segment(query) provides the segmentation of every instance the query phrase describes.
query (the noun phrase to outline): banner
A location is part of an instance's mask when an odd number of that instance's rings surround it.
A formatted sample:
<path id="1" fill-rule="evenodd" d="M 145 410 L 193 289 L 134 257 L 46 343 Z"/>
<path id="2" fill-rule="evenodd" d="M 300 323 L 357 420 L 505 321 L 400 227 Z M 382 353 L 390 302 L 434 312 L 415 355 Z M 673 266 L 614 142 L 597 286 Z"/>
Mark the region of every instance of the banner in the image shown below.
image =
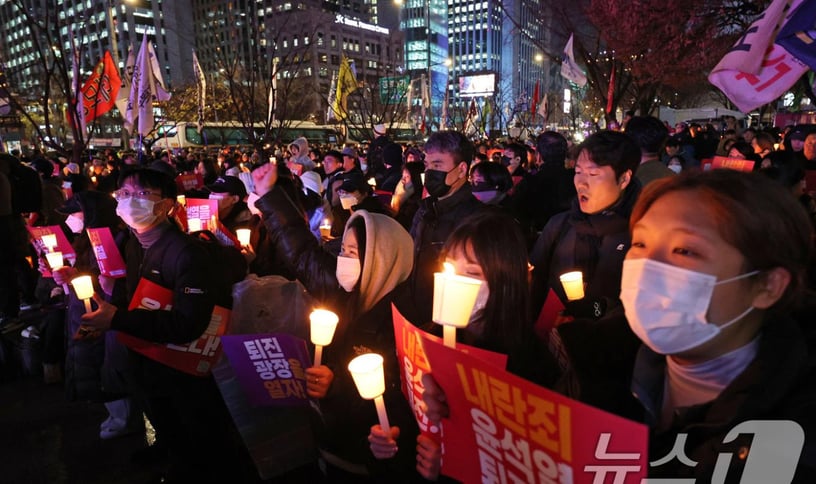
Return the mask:
<path id="1" fill-rule="evenodd" d="M 193 63 L 193 73 L 196 80 L 197 90 L 198 111 L 197 114 L 197 128 L 199 135 L 202 131 L 204 126 L 204 112 L 206 101 L 206 79 L 197 57 L 195 50 L 192 51 Z"/>
<path id="2" fill-rule="evenodd" d="M 791 87 L 807 70 L 807 65 L 793 56 L 781 46 L 772 42 L 780 28 L 786 23 L 789 17 L 803 0 L 774 0 L 772 4 L 765 10 L 717 65 L 708 76 L 708 80 L 722 91 L 740 110 L 747 113 L 756 108 L 775 100 Z"/>
<path id="3" fill-rule="evenodd" d="M 76 254 L 72 246 L 63 231 L 59 225 L 53 226 L 26 226 L 31 238 L 31 242 L 33 246 L 38 254 L 43 254 L 48 252 L 48 248 L 43 243 L 42 237 L 45 235 L 56 235 L 57 246 L 53 249 L 62 253 L 64 258 L 72 267 L 76 261 Z M 45 270 L 42 274 L 43 277 L 51 277 L 50 270 Z"/>
<path id="4" fill-rule="evenodd" d="M 421 330 L 405 319 L 392 303 L 392 315 L 397 352 L 400 369 L 401 388 L 411 408 L 418 423 L 421 433 L 438 442 L 441 438 L 441 427 L 431 425 L 421 404 L 424 388 L 422 384 L 422 375 L 432 372 L 423 348 L 423 341 L 428 340 L 438 343 L 442 342 L 441 338 Z M 457 344 L 457 350 L 470 354 L 491 365 L 504 369 L 507 363 L 507 355 L 493 352 L 462 344 Z"/>
<path id="5" fill-rule="evenodd" d="M 210 321 L 206 329 L 200 337 L 184 345 L 154 343 L 117 331 L 117 339 L 129 348 L 155 361 L 180 371 L 196 376 L 204 377 L 210 374 L 213 366 L 220 358 L 222 349 L 220 342 L 220 338 L 228 328 L 231 311 L 220 306 L 214 306 Z M 140 309 L 151 311 L 156 310 L 170 311 L 172 307 L 173 291 L 146 279 L 142 278 L 137 286 L 136 290 L 128 308 L 129 311 Z"/>
<path id="6" fill-rule="evenodd" d="M 582 72 L 575 61 L 573 49 L 573 38 L 574 34 L 571 34 L 565 47 L 563 53 L 561 69 L 561 75 L 568 80 L 573 82 L 580 87 L 586 86 L 587 80 L 586 75 Z"/>
<path id="7" fill-rule="evenodd" d="M 616 73 L 615 64 L 613 60 L 610 76 L 607 94 L 606 114 L 613 114 L 614 98 L 615 81 Z"/>
<path id="8" fill-rule="evenodd" d="M 381 77 L 378 82 L 379 86 L 379 92 L 380 102 L 383 104 L 399 104 L 403 102 L 406 97 L 410 87 L 410 76 L 406 75 L 405 76 L 391 77 Z"/>
<path id="9" fill-rule="evenodd" d="M 268 112 L 267 119 L 270 126 L 274 123 L 276 106 L 275 103 L 275 97 L 277 89 L 278 62 L 278 58 L 276 56 L 273 60 L 272 69 L 271 82 L 268 99 Z"/>
<path id="10" fill-rule="evenodd" d="M 111 231 L 108 227 L 103 227 L 99 228 L 87 228 L 89 240 L 92 246 L 94 255 L 97 261 L 101 274 L 108 277 L 119 278 L 125 277 L 126 273 L 126 266 L 113 238 Z"/>
<path id="11" fill-rule="evenodd" d="M 228 335 L 221 337 L 225 354 L 251 406 L 281 406 L 308 405 L 309 398 L 306 392 L 306 377 L 303 369 L 311 366 L 311 359 L 306 342 L 302 339 L 283 333 L 274 334 Z"/>
<path id="12" fill-rule="evenodd" d="M 109 51 L 106 51 L 102 59 L 96 66 L 93 72 L 82 87 L 81 91 L 84 111 L 83 111 L 85 122 L 88 123 L 110 111 L 115 105 L 121 85 L 121 80 L 117 68 Z"/>
<path id="13" fill-rule="evenodd" d="M 781 46 L 798 60 L 804 63 L 812 70 L 816 70 L 816 25 L 814 21 L 816 17 L 816 0 L 804 0 L 793 12 L 777 36 L 776 43 Z"/>
<path id="14" fill-rule="evenodd" d="M 477 358 L 427 339 L 423 344 L 435 378 L 444 391 L 451 410 L 450 417 L 444 421 L 442 474 L 464 482 L 588 483 L 606 482 L 606 474 L 615 474 L 615 483 L 640 483 L 647 473 L 648 429 L 646 425 L 633 422 L 572 400 L 493 366 Z"/>
<path id="15" fill-rule="evenodd" d="M 135 56 L 132 45 L 128 47 L 128 53 L 125 67 L 124 76 L 121 77 L 121 82 L 119 92 L 116 99 L 115 104 L 124 120 L 123 127 L 126 131 L 131 132 L 133 128 L 132 124 L 127 122 L 126 115 L 126 109 L 131 90 L 131 84 L 135 63 Z"/>

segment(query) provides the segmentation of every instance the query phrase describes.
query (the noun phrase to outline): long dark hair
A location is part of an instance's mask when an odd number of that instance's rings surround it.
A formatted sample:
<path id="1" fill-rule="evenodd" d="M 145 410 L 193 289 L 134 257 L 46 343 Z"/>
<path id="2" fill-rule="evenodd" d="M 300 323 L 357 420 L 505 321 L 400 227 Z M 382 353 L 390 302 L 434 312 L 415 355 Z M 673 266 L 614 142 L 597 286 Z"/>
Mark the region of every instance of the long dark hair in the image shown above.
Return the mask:
<path id="1" fill-rule="evenodd" d="M 465 254 L 470 255 L 466 249 L 470 246 L 472 255 L 481 267 L 489 290 L 489 296 L 484 309 L 483 316 L 485 324 L 480 347 L 504 353 L 511 353 L 523 344 L 525 336 L 530 334 L 528 267 L 526 244 L 522 231 L 515 220 L 499 210 L 486 208 L 465 219 L 448 238 L 443 251 L 447 254 L 459 249 Z"/>

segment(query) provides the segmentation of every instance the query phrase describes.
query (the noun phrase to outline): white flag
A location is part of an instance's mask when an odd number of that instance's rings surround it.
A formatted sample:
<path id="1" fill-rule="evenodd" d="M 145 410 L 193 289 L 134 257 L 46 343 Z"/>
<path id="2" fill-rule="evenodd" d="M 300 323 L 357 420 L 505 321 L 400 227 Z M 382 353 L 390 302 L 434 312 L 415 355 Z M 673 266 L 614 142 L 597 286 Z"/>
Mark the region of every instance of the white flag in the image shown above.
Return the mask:
<path id="1" fill-rule="evenodd" d="M 538 113 L 543 119 L 546 124 L 546 122 L 549 114 L 548 97 L 547 93 L 545 92 L 542 97 L 542 99 L 538 107 Z"/>
<path id="2" fill-rule="evenodd" d="M 125 123 L 137 128 L 136 132 L 143 136 L 148 134 L 154 129 L 154 119 L 152 105 L 154 100 L 166 101 L 171 97 L 164 88 L 160 72 L 154 72 L 154 66 L 158 68 L 158 62 L 145 32 L 139 52 L 134 65 L 131 90 L 125 112 Z M 134 124 L 138 118 L 138 125 Z"/>
<path id="3" fill-rule="evenodd" d="M 330 91 L 327 99 L 328 105 L 326 120 L 327 122 L 338 121 L 337 115 L 334 109 L 337 93 L 336 87 L 337 85 L 337 71 L 334 71 L 333 73 L 331 82 L 329 86 Z"/>
<path id="4" fill-rule="evenodd" d="M 267 118 L 271 127 L 274 122 L 275 118 L 275 99 L 277 88 L 277 79 L 276 79 L 278 71 L 277 67 L 278 63 L 278 59 L 276 56 L 273 60 L 271 80 L 271 85 L 269 93 L 268 106 L 268 114 Z"/>
<path id="5" fill-rule="evenodd" d="M 75 43 L 72 31 L 69 30 L 70 42 L 72 49 L 72 101 L 73 109 L 70 116 L 77 116 L 76 121 L 83 136 L 86 134 L 86 125 L 84 113 L 84 107 L 81 92 L 81 82 L 79 69 L 80 57 L 79 52 Z"/>
<path id="6" fill-rule="evenodd" d="M 783 94 L 808 70 L 808 66 L 793 56 L 782 47 L 774 42 L 778 32 L 802 2 L 802 0 L 775 0 L 752 25 L 717 65 L 708 76 L 708 80 L 722 91 L 740 110 L 747 113 L 756 108 L 773 101 Z"/>
<path id="7" fill-rule="evenodd" d="M 197 131 L 201 133 L 204 126 L 204 112 L 206 101 L 206 79 L 197 57 L 195 50 L 192 51 L 193 63 L 193 72 L 196 79 L 197 86 L 198 108 Z"/>
<path id="8" fill-rule="evenodd" d="M 124 128 L 127 132 L 131 132 L 133 127 L 131 123 L 130 125 L 125 118 L 125 114 L 132 84 L 132 78 L 135 62 L 135 55 L 132 44 L 128 48 L 128 53 L 124 73 L 121 77 L 121 86 L 115 103 L 123 118 L 124 122 Z"/>
<path id="9" fill-rule="evenodd" d="M 587 83 L 586 75 L 582 72 L 576 63 L 573 51 L 573 34 L 571 34 L 567 43 L 564 49 L 561 70 L 561 75 L 567 79 L 582 87 Z"/>

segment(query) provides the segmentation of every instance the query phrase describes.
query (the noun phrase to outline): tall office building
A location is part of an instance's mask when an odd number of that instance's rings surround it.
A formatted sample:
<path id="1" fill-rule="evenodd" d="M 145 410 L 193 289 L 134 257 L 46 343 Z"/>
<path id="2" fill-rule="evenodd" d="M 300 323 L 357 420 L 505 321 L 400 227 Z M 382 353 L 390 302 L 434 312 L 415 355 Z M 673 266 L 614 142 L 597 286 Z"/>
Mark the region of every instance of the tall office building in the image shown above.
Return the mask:
<path id="1" fill-rule="evenodd" d="M 408 71 L 415 77 L 433 70 L 431 95 L 435 121 L 438 120 L 439 106 L 444 98 L 444 85 L 449 89 L 449 104 L 465 107 L 470 100 L 460 98 L 458 82 L 461 77 L 482 74 L 494 74 L 495 82 L 492 100 L 498 104 L 502 115 L 529 108 L 536 82 L 540 80 L 540 93 L 556 90 L 558 81 L 553 66 L 558 66 L 536 44 L 545 46 L 548 51 L 559 51 L 550 45 L 550 18 L 542 15 L 541 0 L 507 0 L 501 4 L 495 0 L 447 0 L 443 6 L 439 0 L 404 0 L 401 25 L 406 34 L 406 59 Z M 446 58 L 450 58 L 450 70 L 443 65 Z M 443 75 L 449 75 L 447 84 L 440 81 Z M 484 100 L 479 99 L 479 104 L 483 106 Z"/>
<path id="2" fill-rule="evenodd" d="M 172 87 L 192 78 L 191 66 L 191 50 L 194 43 L 190 0 L 111 0 L 90 2 L 86 0 L 20 0 L 30 17 L 19 9 L 17 2 L 0 2 L 0 27 L 4 33 L 0 38 L 0 58 L 4 62 L 10 85 L 16 92 L 36 94 L 42 88 L 41 83 L 44 77 L 44 66 L 39 61 L 38 48 L 49 48 L 67 58 L 71 55 L 71 34 L 81 54 L 80 66 L 84 78 L 107 50 L 111 51 L 122 67 L 126 59 L 128 46 L 138 49 L 146 31 L 150 42 L 154 43 L 165 81 Z M 58 19 L 58 27 L 48 31 L 39 31 L 31 26 L 32 21 L 45 22 L 46 19 Z"/>
<path id="3" fill-rule="evenodd" d="M 372 104 L 376 104 L 378 78 L 395 75 L 403 69 L 403 42 L 401 33 L 373 24 L 378 12 L 376 0 L 302 0 L 295 2 L 284 0 L 272 0 L 228 2 L 223 0 L 199 0 L 195 14 L 196 36 L 198 40 L 198 55 L 205 71 L 210 73 L 217 82 L 225 82 L 225 75 L 236 67 L 244 71 L 241 77 L 254 76 L 258 84 L 266 83 L 273 71 L 273 62 L 277 62 L 276 74 L 280 115 L 292 119 L 306 119 L 325 123 L 333 75 L 338 72 L 343 54 L 354 61 L 360 88 L 349 101 L 349 112 L 358 114 L 362 105 L 369 112 Z"/>

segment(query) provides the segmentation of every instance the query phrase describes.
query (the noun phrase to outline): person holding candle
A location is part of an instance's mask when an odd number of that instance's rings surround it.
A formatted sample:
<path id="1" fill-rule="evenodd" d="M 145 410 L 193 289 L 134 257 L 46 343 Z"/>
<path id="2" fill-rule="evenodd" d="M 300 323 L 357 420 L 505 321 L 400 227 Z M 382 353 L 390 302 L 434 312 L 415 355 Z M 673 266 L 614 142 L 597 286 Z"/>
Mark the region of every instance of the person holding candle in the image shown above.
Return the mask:
<path id="1" fill-rule="evenodd" d="M 525 253 L 526 244 L 522 230 L 516 221 L 497 208 L 488 208 L 466 218 L 452 233 L 446 242 L 443 252 L 446 262 L 452 265 L 456 274 L 483 281 L 467 327 L 457 330 L 457 341 L 470 345 L 508 355 L 507 370 L 538 384 L 549 387 L 555 384 L 560 374 L 556 361 L 533 334 L 529 306 L 528 263 Z M 431 439 L 420 436 L 417 443 L 417 470 L 426 478 L 433 479 L 438 471 L 438 448 Z M 396 443 L 378 429 L 369 438 L 376 454 L 387 455 Z M 441 326 L 431 323 L 423 329 L 439 335 Z"/>
<path id="2" fill-rule="evenodd" d="M 118 342 L 113 332 L 106 334 L 104 338 L 94 338 L 80 337 L 81 318 L 85 311 L 85 306 L 73 290 L 67 295 L 65 319 L 66 351 L 65 359 L 66 394 L 69 401 L 104 401 L 109 416 L 100 426 L 100 438 L 108 439 L 140 431 L 143 427 L 141 407 L 129 394 L 127 383 L 130 367 L 125 347 Z M 67 216 L 66 223 L 75 235 L 72 245 L 77 256 L 76 262 L 73 267 L 65 266 L 52 271 L 56 284 L 64 284 L 80 274 L 92 274 L 99 282 L 97 289 L 109 301 L 114 297 L 114 293 L 121 294 L 125 291 L 124 279 L 113 279 L 101 275 L 86 228 L 109 227 L 120 252 L 129 237 L 126 227 L 115 212 L 117 202 L 109 195 L 96 191 L 84 191 L 76 194 L 58 211 Z"/>
<path id="3" fill-rule="evenodd" d="M 324 250 L 310 232 L 296 200 L 292 197 L 291 180 L 278 176 L 278 167 L 269 163 L 253 171 L 255 190 L 260 197 L 255 206 L 261 211 L 275 250 L 279 250 L 290 269 L 319 303 L 339 316 L 339 322 L 332 343 L 323 349 L 323 365 L 306 369 L 309 396 L 319 399 L 325 428 L 322 432 L 321 456 L 327 465 L 329 478 L 332 482 L 367 482 L 387 478 L 393 482 L 415 477 L 412 448 L 418 429 L 412 413 L 400 390 L 390 303 L 404 296 L 412 264 L 411 237 L 395 220 L 385 215 L 359 210 L 352 214 L 345 228 L 340 255 L 335 256 Z M 360 398 L 346 366 L 356 355 L 376 352 L 385 359 L 385 402 L 391 421 L 401 429 L 400 448 L 389 460 L 375 460 L 369 450 L 367 436 L 378 419 L 374 404 Z"/>
<path id="4" fill-rule="evenodd" d="M 424 163 L 416 161 L 405 162 L 402 171 L 402 177 L 397 185 L 391 200 L 391 208 L 394 214 L 394 218 L 407 230 L 410 230 L 416 212 L 422 199 L 423 187 L 421 175 L 424 171 Z"/>
<path id="5" fill-rule="evenodd" d="M 602 131 L 587 138 L 580 146 L 574 174 L 574 183 L 577 193 L 571 209 L 551 218 L 537 240 L 530 254 L 530 261 L 534 267 L 532 283 L 533 313 L 538 315 L 550 288 L 567 307 L 567 312 L 577 316 L 601 316 L 608 305 L 619 306 L 616 302 L 620 287 L 620 276 L 623 258 L 629 246 L 628 217 L 640 191 L 640 182 L 633 176 L 641 160 L 640 147 L 629 137 L 621 132 Z M 585 299 L 570 303 L 559 280 L 560 274 L 581 270 L 585 287 Z"/>
<path id="6" fill-rule="evenodd" d="M 128 240 L 123 254 L 127 267 L 125 296 L 108 304 L 98 293 L 93 296 L 98 309 L 81 317 L 85 326 L 98 331 L 117 330 L 151 342 L 183 344 L 199 338 L 210 323 L 214 303 L 229 308 L 231 298 L 226 275 L 215 270 L 220 262 L 211 260 L 211 255 L 202 243 L 184 233 L 170 221 L 168 214 L 176 204 L 176 186 L 174 180 L 160 170 L 138 168 L 123 173 L 115 198 L 117 202 L 116 212 L 130 228 L 133 236 Z M 130 360 L 133 366 L 133 391 L 139 396 L 156 431 L 157 443 L 166 449 L 169 462 L 166 477 L 170 480 L 211 482 L 214 478 L 219 481 L 234 479 L 232 465 L 242 458 L 236 454 L 238 448 L 230 445 L 235 430 L 212 377 L 198 377 L 173 369 L 132 351 Z M 165 310 L 127 309 L 142 278 L 172 291 L 172 307 Z"/>
<path id="7" fill-rule="evenodd" d="M 807 297 L 806 264 L 813 254 L 813 231 L 802 208 L 785 190 L 759 174 L 718 170 L 697 174 L 686 174 L 653 182 L 634 206 L 631 219 L 632 244 L 623 266 L 620 297 L 626 314 L 622 321 L 643 341 L 630 365 L 611 367 L 603 355 L 571 385 L 564 387 L 569 396 L 585 401 L 587 387 L 603 385 L 611 375 L 619 388 L 609 388 L 591 404 L 649 424 L 649 461 L 663 461 L 649 467 L 650 477 L 701 482 L 726 482 L 724 477 L 712 479 L 724 455 L 728 477 L 743 476 L 762 482 L 813 482 L 816 475 L 814 414 L 816 410 L 814 331 L 811 324 L 813 300 Z M 446 406 L 443 389 L 429 377 L 423 399 L 433 422 L 457 411 Z M 661 459 L 678 448 L 681 437 L 683 459 Z M 596 347 L 607 354 L 621 349 L 608 344 Z"/>

